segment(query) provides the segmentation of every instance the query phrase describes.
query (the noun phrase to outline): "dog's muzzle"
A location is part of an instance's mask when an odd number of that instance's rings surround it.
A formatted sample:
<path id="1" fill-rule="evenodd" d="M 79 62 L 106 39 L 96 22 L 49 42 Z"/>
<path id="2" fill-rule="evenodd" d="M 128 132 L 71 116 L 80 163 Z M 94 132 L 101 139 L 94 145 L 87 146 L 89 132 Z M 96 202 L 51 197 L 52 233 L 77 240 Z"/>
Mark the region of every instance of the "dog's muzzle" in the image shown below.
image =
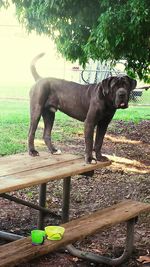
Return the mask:
<path id="1" fill-rule="evenodd" d="M 124 109 L 128 107 L 128 95 L 127 90 L 123 89 L 125 88 L 120 88 L 116 93 L 115 105 L 117 109 Z"/>

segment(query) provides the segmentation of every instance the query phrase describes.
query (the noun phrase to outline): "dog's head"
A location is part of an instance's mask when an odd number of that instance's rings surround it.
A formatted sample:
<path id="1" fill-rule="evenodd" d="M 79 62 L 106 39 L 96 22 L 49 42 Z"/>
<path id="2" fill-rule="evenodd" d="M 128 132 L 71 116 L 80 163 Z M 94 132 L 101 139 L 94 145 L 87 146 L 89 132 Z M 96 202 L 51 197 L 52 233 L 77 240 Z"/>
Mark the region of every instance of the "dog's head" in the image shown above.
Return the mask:
<path id="1" fill-rule="evenodd" d="M 137 83 L 136 80 L 129 78 L 131 77 L 125 76 L 119 76 L 121 77 L 116 76 L 115 77 L 111 77 L 103 80 L 102 83 L 102 92 L 104 96 L 106 96 L 109 101 L 111 101 L 112 104 L 114 108 L 119 109 L 119 108 L 124 109 L 128 107 L 128 106 L 129 97 L 131 90 L 135 89 Z"/>

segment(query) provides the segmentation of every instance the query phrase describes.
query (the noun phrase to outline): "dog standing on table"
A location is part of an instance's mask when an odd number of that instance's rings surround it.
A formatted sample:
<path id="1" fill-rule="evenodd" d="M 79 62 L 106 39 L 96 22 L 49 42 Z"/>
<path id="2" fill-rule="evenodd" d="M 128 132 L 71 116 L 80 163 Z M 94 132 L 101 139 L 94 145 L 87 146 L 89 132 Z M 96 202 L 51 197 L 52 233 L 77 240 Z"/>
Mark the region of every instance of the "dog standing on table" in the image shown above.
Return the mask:
<path id="1" fill-rule="evenodd" d="M 80 121 L 84 122 L 85 148 L 85 159 L 86 163 L 91 163 L 93 158 L 92 155 L 94 149 L 97 161 L 103 161 L 108 158 L 102 156 L 101 149 L 103 141 L 108 125 L 112 119 L 117 109 L 124 109 L 128 107 L 129 95 L 131 91 L 136 87 L 136 81 L 127 76 L 115 77 L 110 77 L 97 84 L 83 85 L 74 82 L 53 78 L 44 78 L 40 77 L 36 70 L 35 65 L 37 60 L 45 54 L 43 53 L 33 58 L 31 65 L 31 71 L 33 76 L 36 81 L 30 92 L 30 109 L 31 117 L 28 141 L 29 149 L 29 154 L 32 156 L 37 156 L 40 154 L 35 150 L 34 143 L 35 133 L 41 116 L 43 117 L 44 123 L 44 131 L 43 136 L 45 143 L 52 154 L 57 154 L 58 150 L 53 145 L 51 141 L 51 133 L 55 117 L 55 112 L 59 110 L 72 117 Z M 96 131 L 95 143 L 93 147 L 93 139 L 95 126 L 96 127 Z"/>

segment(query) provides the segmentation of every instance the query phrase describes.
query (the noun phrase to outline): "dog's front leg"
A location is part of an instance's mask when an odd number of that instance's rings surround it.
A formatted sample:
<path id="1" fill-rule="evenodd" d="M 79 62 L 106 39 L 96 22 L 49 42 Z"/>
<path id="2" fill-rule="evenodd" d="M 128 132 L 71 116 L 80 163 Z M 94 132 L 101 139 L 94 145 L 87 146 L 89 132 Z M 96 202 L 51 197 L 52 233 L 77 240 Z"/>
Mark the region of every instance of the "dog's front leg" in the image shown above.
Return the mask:
<path id="1" fill-rule="evenodd" d="M 93 143 L 94 129 L 95 125 L 94 125 L 93 121 L 91 121 L 88 117 L 85 121 L 84 129 L 85 141 L 85 161 L 87 164 L 91 163 L 93 158 L 92 154 L 93 148 Z"/>
<path id="2" fill-rule="evenodd" d="M 108 125 L 110 121 L 110 120 L 106 121 L 100 121 L 97 126 L 96 132 L 96 136 L 95 140 L 94 149 L 96 155 L 96 159 L 99 161 L 107 161 L 108 159 L 107 157 L 103 156 L 102 157 L 101 150 L 101 149 L 103 142 L 104 137 L 107 130 Z"/>

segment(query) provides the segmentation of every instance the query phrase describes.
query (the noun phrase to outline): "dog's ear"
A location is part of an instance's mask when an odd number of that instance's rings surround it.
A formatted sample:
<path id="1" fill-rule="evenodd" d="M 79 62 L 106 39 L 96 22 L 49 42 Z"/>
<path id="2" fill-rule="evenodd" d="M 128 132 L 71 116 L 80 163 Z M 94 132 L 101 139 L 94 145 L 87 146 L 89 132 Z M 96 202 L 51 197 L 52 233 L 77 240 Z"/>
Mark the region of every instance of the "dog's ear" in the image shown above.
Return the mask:
<path id="1" fill-rule="evenodd" d="M 133 79 L 128 76 L 125 76 L 125 79 L 129 79 L 128 80 L 130 84 L 130 89 L 131 91 L 135 89 L 137 85 L 137 81 Z"/>
<path id="2" fill-rule="evenodd" d="M 137 85 L 137 81 L 133 79 L 131 79 L 131 90 L 135 89 Z"/>
<path id="3" fill-rule="evenodd" d="M 114 84 L 116 81 L 115 77 L 110 77 L 108 78 L 107 78 L 103 80 L 102 81 L 102 91 L 104 96 L 108 94 L 110 89 L 110 85 L 113 80 Z"/>

